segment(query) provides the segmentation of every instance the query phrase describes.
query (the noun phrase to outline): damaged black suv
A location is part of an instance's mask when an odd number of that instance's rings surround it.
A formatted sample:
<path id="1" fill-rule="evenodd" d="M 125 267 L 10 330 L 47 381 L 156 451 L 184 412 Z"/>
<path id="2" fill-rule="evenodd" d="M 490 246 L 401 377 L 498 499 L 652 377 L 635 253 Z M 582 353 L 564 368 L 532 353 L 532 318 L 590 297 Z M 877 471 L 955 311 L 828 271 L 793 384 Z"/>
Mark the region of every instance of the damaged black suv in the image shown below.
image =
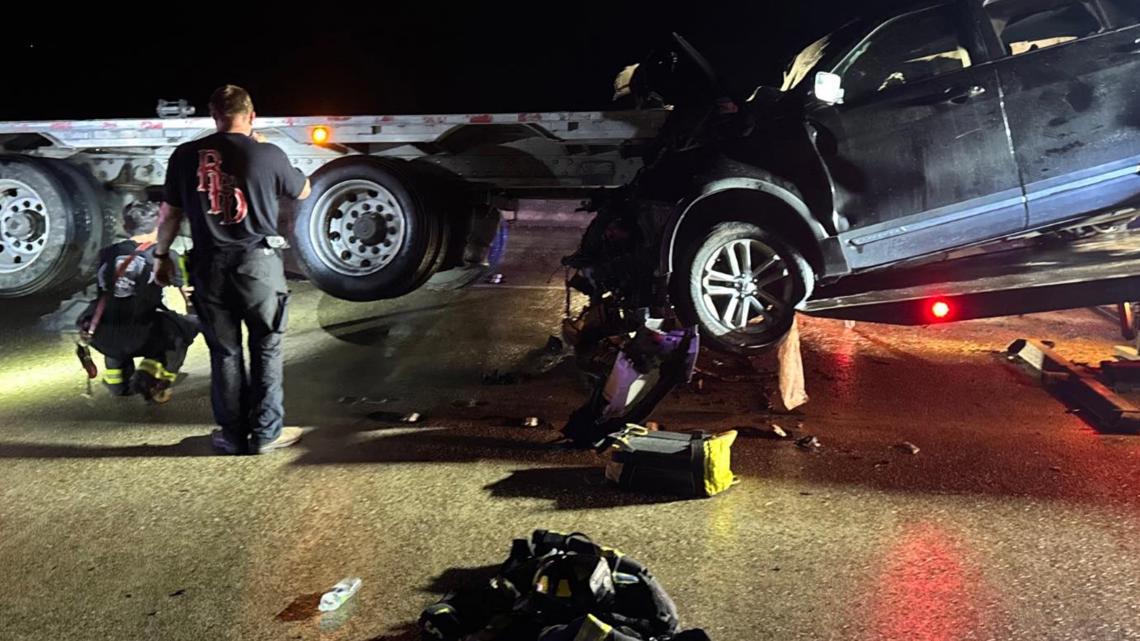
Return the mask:
<path id="1" fill-rule="evenodd" d="M 885 16 L 856 20 L 806 47 L 787 67 L 782 88 L 760 88 L 751 97 L 734 96 L 723 88 L 706 61 L 680 37 L 639 65 L 630 86 L 641 99 L 671 105 L 670 119 L 645 156 L 645 167 L 635 181 L 597 203 L 598 213 L 568 265 L 579 270 L 573 284 L 592 296 L 591 316 L 634 326 L 647 316 L 670 315 L 700 327 L 706 345 L 743 354 L 772 345 L 790 329 L 795 309 L 811 298 L 817 284 L 931 255 L 1027 233 L 1133 219 L 1140 192 L 1140 3 L 1135 0 L 959 0 L 921 3 Z"/>

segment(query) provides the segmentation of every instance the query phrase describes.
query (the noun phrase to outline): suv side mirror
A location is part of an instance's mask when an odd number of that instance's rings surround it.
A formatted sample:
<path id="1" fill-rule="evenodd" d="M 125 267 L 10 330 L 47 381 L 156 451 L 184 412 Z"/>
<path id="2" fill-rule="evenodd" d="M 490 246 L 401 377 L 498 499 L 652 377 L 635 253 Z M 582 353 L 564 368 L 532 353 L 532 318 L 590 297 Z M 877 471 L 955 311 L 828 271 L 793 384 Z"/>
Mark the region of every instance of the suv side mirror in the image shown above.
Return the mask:
<path id="1" fill-rule="evenodd" d="M 842 86 L 842 78 L 837 74 L 821 71 L 815 74 L 813 91 L 812 92 L 815 98 L 828 105 L 842 104 L 845 92 Z"/>

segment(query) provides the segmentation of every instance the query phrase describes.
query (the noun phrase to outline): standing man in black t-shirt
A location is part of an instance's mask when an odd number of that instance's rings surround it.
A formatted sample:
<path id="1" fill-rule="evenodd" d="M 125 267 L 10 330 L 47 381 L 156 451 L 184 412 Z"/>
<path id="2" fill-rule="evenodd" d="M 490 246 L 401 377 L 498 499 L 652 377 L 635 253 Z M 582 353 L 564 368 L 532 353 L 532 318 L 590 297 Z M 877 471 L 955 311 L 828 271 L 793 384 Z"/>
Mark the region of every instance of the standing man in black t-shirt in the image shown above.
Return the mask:
<path id="1" fill-rule="evenodd" d="M 189 220 L 194 247 L 190 253 L 190 276 L 194 289 L 194 301 L 211 352 L 212 406 L 219 429 L 212 434 L 214 447 L 228 454 L 255 454 L 292 445 L 301 438 L 301 428 L 283 426 L 283 341 L 288 293 L 281 253 L 285 240 L 278 235 L 278 196 L 301 200 L 310 195 L 310 183 L 301 171 L 292 167 L 282 149 L 254 138 L 253 127 L 255 113 L 250 95 L 240 87 L 228 84 L 214 91 L 209 108 L 218 133 L 177 147 L 169 162 L 157 244 L 154 254 L 154 271 L 159 282 L 168 282 L 174 268 L 168 252 L 185 216 Z M 247 331 L 251 364 L 247 375 L 240 338 L 243 321 Z"/>

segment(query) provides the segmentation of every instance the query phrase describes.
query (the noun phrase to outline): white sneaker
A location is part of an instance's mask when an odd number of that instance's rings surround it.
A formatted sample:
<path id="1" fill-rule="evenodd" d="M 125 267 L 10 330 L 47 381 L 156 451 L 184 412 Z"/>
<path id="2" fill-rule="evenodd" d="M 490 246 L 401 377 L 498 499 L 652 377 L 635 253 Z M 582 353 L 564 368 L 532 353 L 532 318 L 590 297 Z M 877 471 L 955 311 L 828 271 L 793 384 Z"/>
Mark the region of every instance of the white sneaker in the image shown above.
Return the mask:
<path id="1" fill-rule="evenodd" d="M 302 428 L 298 427 L 284 427 L 279 435 L 274 441 L 260 446 L 260 452 L 262 453 L 291 446 L 299 442 L 304 433 Z"/>

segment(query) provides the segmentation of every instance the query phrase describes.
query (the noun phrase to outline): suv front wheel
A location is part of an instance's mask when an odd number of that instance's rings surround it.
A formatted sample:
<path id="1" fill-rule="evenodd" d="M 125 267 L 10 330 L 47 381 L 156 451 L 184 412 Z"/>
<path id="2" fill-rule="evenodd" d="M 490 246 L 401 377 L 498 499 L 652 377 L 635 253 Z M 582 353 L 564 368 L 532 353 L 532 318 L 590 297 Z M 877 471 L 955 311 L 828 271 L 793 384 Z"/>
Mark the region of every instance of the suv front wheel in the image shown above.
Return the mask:
<path id="1" fill-rule="evenodd" d="M 759 352 L 779 341 L 791 329 L 796 307 L 812 293 L 815 277 L 810 265 L 793 245 L 754 224 L 745 222 L 725 222 L 712 227 L 706 236 L 688 247 L 674 274 L 673 298 L 678 312 L 685 322 L 699 325 L 705 344 L 718 351 L 747 355 Z"/>

